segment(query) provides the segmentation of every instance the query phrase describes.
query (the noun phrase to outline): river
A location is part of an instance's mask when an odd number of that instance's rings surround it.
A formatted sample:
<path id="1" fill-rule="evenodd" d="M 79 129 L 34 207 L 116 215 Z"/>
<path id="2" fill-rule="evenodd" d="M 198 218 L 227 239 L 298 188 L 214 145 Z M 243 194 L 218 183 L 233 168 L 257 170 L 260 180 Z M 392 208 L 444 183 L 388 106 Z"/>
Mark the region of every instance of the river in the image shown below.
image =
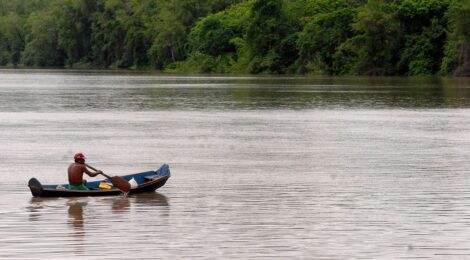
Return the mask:
<path id="1" fill-rule="evenodd" d="M 470 148 L 470 79 L 428 78 L 391 78 L 271 76 L 225 76 L 156 74 L 145 72 L 58 70 L 4 70 L 0 71 L 0 259 L 355 259 L 470 259 Z M 66 183 L 66 169 L 76 151 L 85 153 L 89 164 L 111 175 L 129 174 L 156 169 L 163 163 L 169 163 L 172 176 L 158 192 L 124 197 L 33 198 L 27 186 L 28 179 L 35 176 L 43 183 Z"/>

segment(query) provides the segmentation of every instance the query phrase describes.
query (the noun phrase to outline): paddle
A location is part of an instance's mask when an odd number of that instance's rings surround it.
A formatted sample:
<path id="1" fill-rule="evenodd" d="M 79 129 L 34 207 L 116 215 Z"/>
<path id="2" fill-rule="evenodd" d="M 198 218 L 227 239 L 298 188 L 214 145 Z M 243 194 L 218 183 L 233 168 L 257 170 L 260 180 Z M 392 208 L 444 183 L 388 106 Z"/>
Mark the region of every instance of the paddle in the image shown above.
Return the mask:
<path id="1" fill-rule="evenodd" d="M 126 180 L 121 177 L 117 176 L 113 176 L 113 177 L 107 175 L 103 173 L 99 173 L 110 180 L 111 180 L 112 184 L 119 189 L 125 193 L 127 193 L 131 190 L 131 186 L 130 185 Z M 95 171 L 99 171 L 98 170 L 87 164 L 85 164 L 85 166 Z"/>

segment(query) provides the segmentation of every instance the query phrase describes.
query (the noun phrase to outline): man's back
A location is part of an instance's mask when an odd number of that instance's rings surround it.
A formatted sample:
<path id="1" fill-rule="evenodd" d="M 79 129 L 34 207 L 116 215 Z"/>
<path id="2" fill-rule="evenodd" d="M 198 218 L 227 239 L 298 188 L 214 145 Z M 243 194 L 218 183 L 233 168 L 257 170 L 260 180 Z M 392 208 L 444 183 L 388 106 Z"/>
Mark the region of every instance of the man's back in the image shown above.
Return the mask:
<path id="1" fill-rule="evenodd" d="M 82 185 L 83 183 L 83 174 L 85 171 L 85 166 L 82 164 L 76 163 L 72 163 L 68 168 L 68 175 L 69 183 L 73 185 Z"/>

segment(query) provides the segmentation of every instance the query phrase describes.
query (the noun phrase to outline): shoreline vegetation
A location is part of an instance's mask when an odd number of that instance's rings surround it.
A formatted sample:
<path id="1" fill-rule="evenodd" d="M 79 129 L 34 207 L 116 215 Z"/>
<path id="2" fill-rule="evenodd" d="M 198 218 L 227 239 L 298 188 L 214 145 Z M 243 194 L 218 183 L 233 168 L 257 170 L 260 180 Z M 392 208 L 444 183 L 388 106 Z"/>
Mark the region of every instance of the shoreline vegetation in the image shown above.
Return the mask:
<path id="1" fill-rule="evenodd" d="M 0 68 L 43 68 L 156 70 L 169 72 L 231 74 L 280 74 L 394 76 L 470 76 L 470 1 L 464 0 L 190 0 L 0 0 Z"/>

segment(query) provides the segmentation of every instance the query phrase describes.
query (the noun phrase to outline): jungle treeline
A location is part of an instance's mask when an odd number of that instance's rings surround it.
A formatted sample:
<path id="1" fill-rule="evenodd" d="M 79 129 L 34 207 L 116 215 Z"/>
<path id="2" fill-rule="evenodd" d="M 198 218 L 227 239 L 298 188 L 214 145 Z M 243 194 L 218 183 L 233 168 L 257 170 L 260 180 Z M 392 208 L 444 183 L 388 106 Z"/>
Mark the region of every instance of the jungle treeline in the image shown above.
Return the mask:
<path id="1" fill-rule="evenodd" d="M 395 75 L 406 76 L 429 75 L 470 75 L 470 0 L 239 0 L 0 0 L 0 66 L 15 67 L 117 68 L 150 69 L 184 72 L 223 73 L 246 73 L 350 75 Z"/>

